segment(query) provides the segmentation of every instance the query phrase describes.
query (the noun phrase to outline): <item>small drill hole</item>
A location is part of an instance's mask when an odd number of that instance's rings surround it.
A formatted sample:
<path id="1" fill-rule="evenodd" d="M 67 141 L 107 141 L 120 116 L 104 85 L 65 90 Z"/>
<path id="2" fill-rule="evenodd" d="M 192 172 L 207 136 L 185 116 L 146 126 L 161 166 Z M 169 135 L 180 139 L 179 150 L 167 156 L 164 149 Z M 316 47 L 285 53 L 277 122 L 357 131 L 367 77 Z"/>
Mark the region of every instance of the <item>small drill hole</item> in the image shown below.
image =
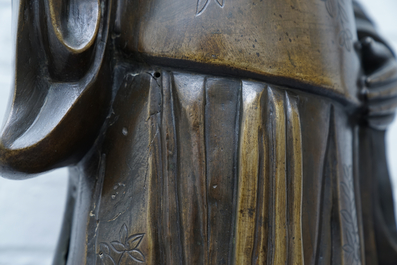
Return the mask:
<path id="1" fill-rule="evenodd" d="M 155 72 L 154 75 L 155 78 L 159 78 L 161 75 L 159 72 Z"/>

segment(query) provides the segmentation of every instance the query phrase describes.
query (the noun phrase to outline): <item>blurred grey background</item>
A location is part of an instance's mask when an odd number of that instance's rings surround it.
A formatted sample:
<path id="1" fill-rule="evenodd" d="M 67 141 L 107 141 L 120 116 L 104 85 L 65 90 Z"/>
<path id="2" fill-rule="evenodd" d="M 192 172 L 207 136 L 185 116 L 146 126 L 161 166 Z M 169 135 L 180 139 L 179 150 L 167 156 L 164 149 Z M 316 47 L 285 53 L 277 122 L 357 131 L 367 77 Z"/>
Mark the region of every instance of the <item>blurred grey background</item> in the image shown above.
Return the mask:
<path id="1" fill-rule="evenodd" d="M 0 265 L 47 265 L 51 264 L 52 259 L 61 225 L 65 201 L 67 181 L 67 169 L 59 169 L 32 179 L 21 181 L 13 181 L 0 178 Z M 12 66 L 13 54 L 11 30 L 11 0 L 0 0 L 0 124 L 2 124 L 11 89 Z M 397 0 L 362 0 L 360 1 L 376 23 L 380 31 L 397 52 Z M 397 195 L 397 121 L 395 121 L 388 132 L 388 151 L 389 167 L 393 180 L 393 189 Z"/>

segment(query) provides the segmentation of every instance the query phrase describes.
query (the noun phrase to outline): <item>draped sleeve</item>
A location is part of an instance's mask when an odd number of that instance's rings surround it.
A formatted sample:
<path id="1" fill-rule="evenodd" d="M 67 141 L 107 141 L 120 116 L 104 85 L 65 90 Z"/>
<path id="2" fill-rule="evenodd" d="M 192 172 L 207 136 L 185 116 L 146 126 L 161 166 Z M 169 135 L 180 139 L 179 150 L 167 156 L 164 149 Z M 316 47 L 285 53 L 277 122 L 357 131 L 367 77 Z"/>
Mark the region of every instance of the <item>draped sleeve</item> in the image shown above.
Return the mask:
<path id="1" fill-rule="evenodd" d="M 0 145 L 0 162 L 1 172 L 4 177 L 18 179 L 55 168 L 77 162 L 93 143 L 101 127 L 109 109 L 111 93 L 111 76 L 106 51 L 106 47 L 109 23 L 109 8 L 106 0 L 20 0 L 13 2 L 13 25 L 15 45 L 15 64 L 12 95 L 1 134 Z"/>

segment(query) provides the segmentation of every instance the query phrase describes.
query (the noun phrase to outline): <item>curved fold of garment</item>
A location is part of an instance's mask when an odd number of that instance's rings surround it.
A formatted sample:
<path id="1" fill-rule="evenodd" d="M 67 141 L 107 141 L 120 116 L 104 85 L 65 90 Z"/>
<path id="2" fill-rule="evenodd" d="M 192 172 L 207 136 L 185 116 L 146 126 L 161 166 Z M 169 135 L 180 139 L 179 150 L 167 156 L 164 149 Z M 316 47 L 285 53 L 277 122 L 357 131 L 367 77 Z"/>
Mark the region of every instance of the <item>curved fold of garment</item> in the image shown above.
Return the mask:
<path id="1" fill-rule="evenodd" d="M 71 73 L 64 70 L 61 80 L 52 77 L 50 73 L 52 66 L 48 58 L 59 51 L 59 45 L 46 45 L 54 35 L 48 22 L 49 13 L 44 2 L 21 0 L 16 4 L 18 15 L 17 23 L 14 91 L 7 118 L 2 130 L 0 142 L 0 171 L 3 176 L 9 178 L 26 178 L 28 174 L 34 174 L 77 162 L 84 155 L 95 139 L 107 115 L 111 96 L 111 75 L 109 69 L 110 64 L 106 61 L 109 56 L 105 56 L 109 21 L 109 10 L 104 8 L 95 34 L 95 38 L 90 49 L 86 51 L 90 60 L 84 63 L 88 65 L 87 69 L 78 80 Z M 76 72 L 79 72 L 80 64 L 68 65 Z M 79 54 L 71 52 L 69 56 L 78 58 Z M 109 6 L 104 0 L 103 7 Z M 60 57 L 58 66 L 63 63 Z"/>

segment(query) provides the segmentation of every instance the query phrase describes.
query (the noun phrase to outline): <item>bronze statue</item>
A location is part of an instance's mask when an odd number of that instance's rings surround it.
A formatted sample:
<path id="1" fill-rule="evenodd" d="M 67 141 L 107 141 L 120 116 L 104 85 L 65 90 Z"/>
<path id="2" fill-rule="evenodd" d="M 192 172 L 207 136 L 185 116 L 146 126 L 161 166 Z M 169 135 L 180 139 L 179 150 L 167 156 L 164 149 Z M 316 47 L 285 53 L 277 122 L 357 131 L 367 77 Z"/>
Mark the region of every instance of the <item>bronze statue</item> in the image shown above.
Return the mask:
<path id="1" fill-rule="evenodd" d="M 21 0 L 14 3 L 17 14 L 14 96 L 1 137 L 0 154 L 1 173 L 6 178 L 24 179 L 57 167 L 70 166 L 68 202 L 54 264 L 347 264 L 397 264 L 397 236 L 392 197 L 384 150 L 384 132 L 394 116 L 397 100 L 397 63 L 393 53 L 358 5 L 342 0 L 301 0 L 281 1 L 259 0 L 118 0 Z"/>

